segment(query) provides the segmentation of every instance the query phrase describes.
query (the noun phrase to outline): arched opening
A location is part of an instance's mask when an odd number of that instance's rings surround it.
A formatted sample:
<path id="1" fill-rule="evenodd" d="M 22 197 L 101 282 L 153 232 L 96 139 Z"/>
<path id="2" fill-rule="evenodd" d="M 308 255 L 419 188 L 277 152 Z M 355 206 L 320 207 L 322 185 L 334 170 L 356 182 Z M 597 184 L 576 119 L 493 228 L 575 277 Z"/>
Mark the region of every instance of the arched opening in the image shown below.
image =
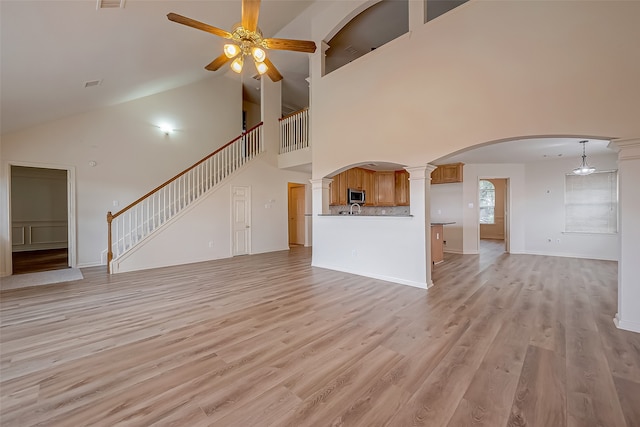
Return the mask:
<path id="1" fill-rule="evenodd" d="M 618 260 L 618 233 L 597 233 L 573 232 L 567 225 L 566 178 L 579 163 L 582 152 L 579 143 L 584 137 L 539 137 L 535 138 L 520 138 L 481 145 L 437 159 L 434 164 L 464 162 L 464 182 L 432 186 L 431 197 L 431 207 L 432 219 L 457 221 L 461 224 L 445 228 L 445 252 L 469 254 L 481 253 L 482 239 L 503 240 L 503 246 L 505 252 L 577 257 L 608 260 Z M 598 171 L 608 171 L 617 169 L 617 153 L 609 147 L 609 140 L 602 138 L 589 138 L 589 158 Z M 498 195 L 504 195 L 504 207 L 496 206 Z"/>
<path id="2" fill-rule="evenodd" d="M 329 177 L 333 180 L 329 186 L 329 213 L 337 215 L 370 215 L 374 216 L 389 215 L 409 215 L 410 199 L 409 173 L 400 164 L 385 162 L 361 162 L 338 170 Z"/>
<path id="3" fill-rule="evenodd" d="M 359 13 L 338 30 L 336 34 L 332 36 L 328 42 L 329 48 L 326 53 L 325 62 L 325 74 L 328 74 L 387 43 L 392 40 L 408 32 L 409 28 L 409 9 L 407 0 L 382 0 L 370 6 Z"/>

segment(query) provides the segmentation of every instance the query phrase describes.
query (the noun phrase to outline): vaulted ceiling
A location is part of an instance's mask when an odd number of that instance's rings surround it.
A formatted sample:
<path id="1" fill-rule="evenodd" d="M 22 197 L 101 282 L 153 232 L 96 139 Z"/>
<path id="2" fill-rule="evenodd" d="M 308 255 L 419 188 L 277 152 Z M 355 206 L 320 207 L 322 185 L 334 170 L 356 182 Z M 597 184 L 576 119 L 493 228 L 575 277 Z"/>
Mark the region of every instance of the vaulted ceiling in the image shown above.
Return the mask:
<path id="1" fill-rule="evenodd" d="M 3 134 L 62 117 L 115 104 L 150 95 L 203 79 L 223 75 L 244 80 L 247 98 L 260 99 L 254 96 L 259 82 L 252 78 L 256 73 L 248 67 L 240 77 L 225 67 L 214 74 L 203 67 L 220 54 L 225 40 L 213 35 L 171 22 L 166 17 L 167 13 L 174 12 L 229 31 L 241 18 L 241 0 L 191 0 L 167 1 L 125 0 L 124 7 L 98 8 L 98 0 L 1 0 L 0 4 L 1 104 L 1 130 Z M 290 30 L 280 31 L 312 4 L 312 0 L 263 0 L 258 24 L 265 35 L 287 38 L 308 39 L 310 25 L 289 26 Z M 271 58 L 283 75 L 283 100 L 294 108 L 308 106 L 308 54 L 277 51 L 270 51 Z"/>

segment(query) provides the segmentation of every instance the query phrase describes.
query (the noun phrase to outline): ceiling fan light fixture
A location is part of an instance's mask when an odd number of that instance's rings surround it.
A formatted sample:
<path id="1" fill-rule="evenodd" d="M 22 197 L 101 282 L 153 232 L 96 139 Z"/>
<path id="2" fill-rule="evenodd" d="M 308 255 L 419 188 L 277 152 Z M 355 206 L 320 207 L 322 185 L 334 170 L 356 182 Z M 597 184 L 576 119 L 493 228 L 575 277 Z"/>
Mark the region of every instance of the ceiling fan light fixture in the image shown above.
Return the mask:
<path id="1" fill-rule="evenodd" d="M 233 58 L 239 54 L 240 53 L 240 49 L 237 45 L 233 44 L 225 44 L 223 49 L 224 51 L 225 56 L 229 58 Z"/>
<path id="2" fill-rule="evenodd" d="M 262 75 L 263 74 L 268 70 L 268 66 L 263 62 L 255 62 L 256 70 L 257 68 L 258 73 Z"/>
<path id="3" fill-rule="evenodd" d="M 241 73 L 243 68 L 243 57 L 241 56 L 239 56 L 232 62 L 230 66 L 233 71 L 237 73 Z"/>
<path id="4" fill-rule="evenodd" d="M 255 46 L 251 48 L 251 53 L 253 57 L 256 62 L 261 63 L 266 59 L 266 53 L 262 48 Z"/>
<path id="5" fill-rule="evenodd" d="M 582 176 L 589 175 L 595 172 L 596 168 L 592 166 L 589 166 L 586 160 L 585 145 L 589 141 L 585 140 L 578 142 L 583 145 L 582 164 L 579 166 L 572 170 L 574 174 Z"/>

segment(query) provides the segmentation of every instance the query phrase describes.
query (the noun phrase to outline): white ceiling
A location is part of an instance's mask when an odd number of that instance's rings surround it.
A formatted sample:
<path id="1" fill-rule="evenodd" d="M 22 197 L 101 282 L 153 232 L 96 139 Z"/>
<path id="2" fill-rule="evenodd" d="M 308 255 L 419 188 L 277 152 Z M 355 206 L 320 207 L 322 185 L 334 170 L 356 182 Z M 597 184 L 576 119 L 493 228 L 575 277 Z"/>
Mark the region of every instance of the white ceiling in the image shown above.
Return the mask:
<path id="1" fill-rule="evenodd" d="M 454 153 L 433 162 L 435 165 L 461 162 L 469 164 L 484 163 L 526 163 L 563 158 L 580 158 L 582 154 L 582 145 L 579 141 L 587 140 L 585 148 L 587 157 L 598 155 L 615 153 L 612 149 L 608 148 L 609 140 L 581 138 L 532 138 L 514 140 L 493 144 L 471 149 L 460 153 Z"/>
<path id="2" fill-rule="evenodd" d="M 220 54 L 224 40 L 210 34 L 169 21 L 166 13 L 174 12 L 229 31 L 240 19 L 241 0 L 188 0 L 168 1 L 127 0 L 123 9 L 96 9 L 97 0 L 0 0 L 0 63 L 1 133 L 7 133 L 59 118 L 147 96 L 207 78 L 229 77 L 243 79 L 245 98 L 259 103 L 259 82 L 252 78 L 256 73 L 249 66 L 240 77 L 225 67 L 214 74 L 203 67 Z M 438 159 L 436 164 L 460 161 L 466 163 L 524 163 L 563 156 L 579 157 L 580 147 L 576 138 L 541 138 L 495 144 Z M 311 20 L 334 0 L 262 0 L 259 24 L 265 36 L 300 39 L 310 39 Z M 295 52 L 270 51 L 271 58 L 283 75 L 283 107 L 292 110 L 308 106 L 308 73 L 309 55 Z M 376 17 L 361 18 L 366 28 L 352 26 L 351 34 L 341 34 L 333 53 L 350 46 L 365 50 L 379 45 L 383 25 L 376 25 L 375 39 L 364 40 L 371 36 L 370 24 Z M 406 8 L 380 5 L 370 12 L 380 11 L 385 20 L 398 21 L 394 13 L 406 18 Z M 611 152 L 607 147 L 608 141 L 589 139 L 587 155 Z M 85 81 L 101 80 L 100 86 L 84 88 Z M 390 26 L 386 40 L 392 39 L 395 30 Z"/>
<path id="3" fill-rule="evenodd" d="M 1 132 L 5 134 L 40 123 L 154 94 L 203 79 L 222 75 L 243 79 L 248 96 L 254 100 L 259 82 L 251 78 L 256 74 L 249 66 L 240 77 L 225 67 L 214 74 L 203 67 L 220 54 L 225 39 L 167 20 L 167 13 L 174 12 L 229 31 L 241 18 L 241 0 L 191 0 L 169 1 L 127 0 L 124 8 L 97 9 L 97 0 L 0 0 L 1 106 Z M 289 25 L 287 33 L 279 31 L 312 4 L 312 0 L 263 0 L 258 24 L 266 37 L 309 39 L 309 25 Z M 308 105 L 308 54 L 292 52 L 270 51 L 271 59 L 283 75 L 283 103 L 300 108 Z M 85 81 L 101 80 L 101 85 L 90 88 L 84 88 Z"/>

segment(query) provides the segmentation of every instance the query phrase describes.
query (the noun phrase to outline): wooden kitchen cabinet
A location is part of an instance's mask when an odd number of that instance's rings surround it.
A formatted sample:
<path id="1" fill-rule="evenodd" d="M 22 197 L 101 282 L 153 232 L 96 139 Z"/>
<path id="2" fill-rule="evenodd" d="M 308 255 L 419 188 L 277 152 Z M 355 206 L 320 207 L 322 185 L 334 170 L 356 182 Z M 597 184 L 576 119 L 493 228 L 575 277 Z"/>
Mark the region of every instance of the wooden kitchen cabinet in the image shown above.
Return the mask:
<path id="1" fill-rule="evenodd" d="M 405 170 L 399 170 L 395 172 L 395 206 L 406 206 L 410 205 L 409 186 L 409 173 Z"/>
<path id="2" fill-rule="evenodd" d="M 347 177 L 346 172 L 342 172 L 342 173 L 335 175 L 332 182 L 329 187 L 330 191 L 330 205 L 347 205 Z"/>
<path id="3" fill-rule="evenodd" d="M 382 171 L 375 173 L 376 198 L 375 199 L 377 206 L 395 206 L 395 171 Z"/>
<path id="4" fill-rule="evenodd" d="M 375 196 L 376 192 L 375 181 L 375 172 L 367 169 L 363 169 L 363 189 L 365 192 L 365 205 L 370 206 L 376 206 Z"/>
<path id="5" fill-rule="evenodd" d="M 365 205 L 370 206 L 408 206 L 410 203 L 409 190 L 409 174 L 406 170 L 390 171 L 374 171 L 361 168 L 353 168 L 333 176 L 333 182 L 329 185 L 330 193 L 330 205 L 347 205 L 347 189 L 351 188 L 365 191 Z"/>
<path id="6" fill-rule="evenodd" d="M 441 184 L 450 183 L 463 182 L 463 163 L 456 163 L 452 164 L 439 165 L 431 174 L 431 184 Z"/>
<path id="7" fill-rule="evenodd" d="M 347 188 L 362 190 L 364 189 L 364 170 L 360 168 L 353 168 L 345 171 L 347 179 Z"/>

